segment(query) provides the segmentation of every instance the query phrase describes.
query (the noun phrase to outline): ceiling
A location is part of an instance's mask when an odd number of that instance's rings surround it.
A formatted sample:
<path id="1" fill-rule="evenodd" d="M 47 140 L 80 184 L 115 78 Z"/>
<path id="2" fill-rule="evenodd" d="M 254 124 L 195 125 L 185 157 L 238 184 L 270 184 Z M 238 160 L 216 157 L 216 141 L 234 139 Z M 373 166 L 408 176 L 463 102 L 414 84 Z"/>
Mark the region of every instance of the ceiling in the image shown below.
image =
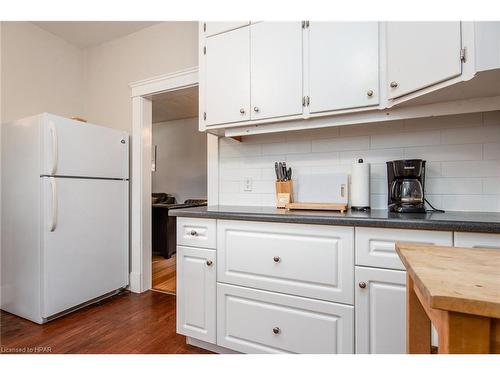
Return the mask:
<path id="1" fill-rule="evenodd" d="M 160 22 L 106 21 L 45 21 L 41 22 L 32 22 L 32 23 L 45 30 L 60 37 L 70 43 L 80 48 L 92 47 L 109 41 L 118 38 L 122 37 L 158 23 Z"/>
<path id="2" fill-rule="evenodd" d="M 152 118 L 154 123 L 198 117 L 198 86 L 195 87 L 172 91 L 155 95 L 151 97 L 152 103 Z"/>

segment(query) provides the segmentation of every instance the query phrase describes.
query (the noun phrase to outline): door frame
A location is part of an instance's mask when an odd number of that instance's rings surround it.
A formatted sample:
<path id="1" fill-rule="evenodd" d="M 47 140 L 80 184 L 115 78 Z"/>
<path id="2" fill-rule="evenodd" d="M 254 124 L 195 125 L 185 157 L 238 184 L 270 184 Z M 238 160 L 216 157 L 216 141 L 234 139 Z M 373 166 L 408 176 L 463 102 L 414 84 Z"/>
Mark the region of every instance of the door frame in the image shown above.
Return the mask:
<path id="1" fill-rule="evenodd" d="M 197 86 L 199 85 L 199 79 L 198 66 L 130 83 L 132 112 L 132 134 L 131 177 L 130 244 L 130 278 L 129 288 L 132 292 L 141 293 L 152 288 L 152 244 L 151 195 L 152 191 L 151 182 L 152 128 L 152 95 Z M 218 205 L 218 137 L 207 133 L 207 198 L 210 205 Z"/>

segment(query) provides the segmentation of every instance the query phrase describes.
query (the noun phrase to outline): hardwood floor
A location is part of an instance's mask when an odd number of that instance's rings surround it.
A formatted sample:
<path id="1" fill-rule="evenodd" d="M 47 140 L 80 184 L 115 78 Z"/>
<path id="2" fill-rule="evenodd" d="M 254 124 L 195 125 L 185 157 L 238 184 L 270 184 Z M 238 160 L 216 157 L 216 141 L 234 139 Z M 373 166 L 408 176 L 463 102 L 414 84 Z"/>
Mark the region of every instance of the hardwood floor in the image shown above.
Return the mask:
<path id="1" fill-rule="evenodd" d="M 186 344 L 184 336 L 176 334 L 176 311 L 175 296 L 151 291 L 140 294 L 125 292 L 94 305 L 85 308 L 43 325 L 39 325 L 5 312 L 0 312 L 0 340 L 2 354 L 13 348 L 21 351 L 39 348 L 46 348 L 52 353 L 134 353 L 201 354 L 210 352 Z"/>
<path id="2" fill-rule="evenodd" d="M 153 289 L 164 292 L 174 294 L 176 293 L 176 259 L 175 255 L 168 259 L 163 258 L 162 256 L 154 255 L 152 262 L 152 285 Z"/>

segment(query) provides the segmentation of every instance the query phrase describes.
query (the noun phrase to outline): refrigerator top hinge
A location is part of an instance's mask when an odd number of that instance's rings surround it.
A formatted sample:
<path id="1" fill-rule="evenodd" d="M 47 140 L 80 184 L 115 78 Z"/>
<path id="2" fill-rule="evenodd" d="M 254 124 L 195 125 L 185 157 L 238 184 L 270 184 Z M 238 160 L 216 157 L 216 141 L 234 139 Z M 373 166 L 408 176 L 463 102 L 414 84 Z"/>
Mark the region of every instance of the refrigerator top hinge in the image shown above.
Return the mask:
<path id="1" fill-rule="evenodd" d="M 305 27 L 308 28 L 309 28 L 309 21 L 305 21 Z"/>
<path id="2" fill-rule="evenodd" d="M 203 26 L 203 31 L 206 32 L 206 24 L 204 21 Z"/>
<path id="3" fill-rule="evenodd" d="M 466 62 L 466 51 L 467 53 L 466 47 L 462 47 L 464 48 L 461 48 L 460 53 L 460 61 L 462 62 Z"/>

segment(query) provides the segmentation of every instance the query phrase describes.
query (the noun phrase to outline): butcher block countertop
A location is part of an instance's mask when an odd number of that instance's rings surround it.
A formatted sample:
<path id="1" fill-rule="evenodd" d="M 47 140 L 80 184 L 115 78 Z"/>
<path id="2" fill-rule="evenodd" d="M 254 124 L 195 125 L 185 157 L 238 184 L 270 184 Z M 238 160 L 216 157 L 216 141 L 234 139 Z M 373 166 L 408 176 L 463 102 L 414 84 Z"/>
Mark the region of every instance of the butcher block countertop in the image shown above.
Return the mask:
<path id="1" fill-rule="evenodd" d="M 422 294 L 426 304 L 434 309 L 451 311 L 500 319 L 500 250 L 472 248 L 456 248 L 400 243 L 396 243 L 396 250 L 407 271 Z"/>

